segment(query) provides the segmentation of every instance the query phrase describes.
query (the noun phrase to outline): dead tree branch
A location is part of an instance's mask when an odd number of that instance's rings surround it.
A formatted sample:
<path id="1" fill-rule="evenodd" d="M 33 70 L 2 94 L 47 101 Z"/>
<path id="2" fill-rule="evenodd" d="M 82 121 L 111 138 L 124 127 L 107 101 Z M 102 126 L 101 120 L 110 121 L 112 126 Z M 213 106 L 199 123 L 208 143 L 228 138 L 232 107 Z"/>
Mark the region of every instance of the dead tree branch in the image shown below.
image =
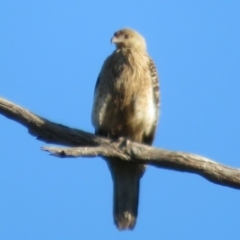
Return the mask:
<path id="1" fill-rule="evenodd" d="M 29 132 L 40 140 L 49 143 L 59 144 L 72 147 L 68 148 L 54 147 L 43 147 L 42 149 L 49 152 L 53 155 L 60 157 L 78 157 L 82 156 L 89 157 L 101 156 L 110 157 L 116 157 L 122 160 L 136 162 L 136 164 L 141 163 L 148 164 L 156 167 L 174 170 L 178 171 L 194 173 L 199 175 L 214 183 L 238 189 L 240 189 L 240 169 L 236 169 L 223 165 L 204 157 L 194 154 L 179 152 L 150 147 L 145 145 L 136 143 L 123 139 L 116 141 L 110 139 L 99 137 L 93 134 L 85 132 L 81 130 L 70 128 L 60 124 L 54 123 L 48 120 L 38 116 L 25 109 L 2 98 L 0 98 L 0 113 L 8 118 L 18 122 L 27 127 Z"/>

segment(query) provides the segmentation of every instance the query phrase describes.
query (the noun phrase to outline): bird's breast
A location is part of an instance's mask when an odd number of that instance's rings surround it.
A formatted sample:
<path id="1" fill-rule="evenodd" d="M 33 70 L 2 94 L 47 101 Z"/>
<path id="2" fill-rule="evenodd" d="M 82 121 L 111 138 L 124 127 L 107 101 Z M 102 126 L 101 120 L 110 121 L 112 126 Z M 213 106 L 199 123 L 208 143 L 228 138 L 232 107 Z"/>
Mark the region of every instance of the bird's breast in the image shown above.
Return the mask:
<path id="1" fill-rule="evenodd" d="M 136 141 L 141 142 L 141 137 L 143 133 L 150 132 L 153 123 L 154 123 L 156 116 L 153 100 L 153 96 L 151 75 L 149 69 L 149 60 L 147 59 L 137 60 L 131 56 L 126 57 L 122 55 L 117 57 L 115 55 L 109 64 L 111 65 L 105 67 L 109 70 L 105 74 L 101 86 L 99 86 L 97 103 L 94 104 L 97 106 L 95 114 L 99 120 L 98 121 L 98 126 L 102 131 L 107 132 L 109 136 L 115 137 L 124 136 Z"/>

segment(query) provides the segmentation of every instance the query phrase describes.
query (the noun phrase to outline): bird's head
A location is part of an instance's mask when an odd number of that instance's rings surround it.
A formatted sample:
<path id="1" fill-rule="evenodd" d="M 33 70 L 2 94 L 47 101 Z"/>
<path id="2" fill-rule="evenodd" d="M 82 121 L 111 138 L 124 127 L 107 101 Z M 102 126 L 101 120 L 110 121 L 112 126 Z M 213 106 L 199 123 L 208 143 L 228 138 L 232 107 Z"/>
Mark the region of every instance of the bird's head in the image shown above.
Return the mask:
<path id="1" fill-rule="evenodd" d="M 146 43 L 144 38 L 137 32 L 131 29 L 130 29 L 124 28 L 126 29 L 122 29 L 114 33 L 113 37 L 111 39 L 111 43 L 114 43 L 118 49 L 121 48 L 136 48 L 146 50 Z"/>

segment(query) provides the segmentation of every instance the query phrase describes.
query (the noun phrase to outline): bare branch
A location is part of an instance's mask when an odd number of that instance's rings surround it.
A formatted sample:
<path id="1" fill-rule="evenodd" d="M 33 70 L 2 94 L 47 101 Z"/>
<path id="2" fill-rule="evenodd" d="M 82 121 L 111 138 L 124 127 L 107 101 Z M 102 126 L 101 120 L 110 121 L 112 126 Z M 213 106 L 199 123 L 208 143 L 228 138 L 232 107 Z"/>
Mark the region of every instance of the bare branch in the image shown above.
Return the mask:
<path id="1" fill-rule="evenodd" d="M 29 133 L 35 136 L 40 140 L 49 143 L 60 144 L 68 146 L 96 146 L 101 142 L 99 138 L 94 135 L 90 133 L 85 132 L 81 130 L 74 129 L 60 124 L 54 123 L 48 120 L 38 116 L 23 108 L 0 97 L 0 114 L 1 114 L 8 118 L 18 122 L 28 128 Z"/>
<path id="2" fill-rule="evenodd" d="M 225 166 L 209 159 L 198 155 L 188 153 L 164 150 L 165 149 L 159 149 L 136 143 L 130 141 L 125 147 L 117 141 L 107 145 L 103 145 L 95 147 L 79 147 L 69 148 L 49 147 L 45 147 L 41 149 L 47 151 L 54 155 L 60 157 L 77 157 L 81 156 L 88 157 L 102 156 L 107 157 L 117 157 L 123 160 L 146 164 L 161 168 L 169 169 L 174 170 L 185 172 L 195 173 L 200 175 L 210 181 L 214 183 L 238 189 L 240 189 L 240 169 L 236 169 Z M 122 150 L 120 152 L 115 150 Z"/>
<path id="3" fill-rule="evenodd" d="M 90 157 L 100 156 L 105 157 L 116 157 L 122 160 L 136 162 L 136 164 L 142 163 L 147 164 L 161 168 L 193 173 L 200 175 L 210 181 L 214 183 L 238 189 L 240 189 L 240 170 L 228 167 L 201 156 L 188 153 L 172 151 L 150 147 L 142 144 L 132 142 L 124 139 L 120 139 L 117 141 L 96 136 L 96 135 L 79 130 L 70 128 L 50 121 L 40 117 L 4 99 L 0 98 L 0 113 L 5 116 L 20 123 L 29 129 L 29 132 L 40 140 L 44 141 L 48 143 L 60 144 L 68 146 L 72 146 L 72 148 L 48 147 L 41 148 L 46 151 L 47 151 L 56 156 L 63 157 L 77 157 L 81 156 Z"/>

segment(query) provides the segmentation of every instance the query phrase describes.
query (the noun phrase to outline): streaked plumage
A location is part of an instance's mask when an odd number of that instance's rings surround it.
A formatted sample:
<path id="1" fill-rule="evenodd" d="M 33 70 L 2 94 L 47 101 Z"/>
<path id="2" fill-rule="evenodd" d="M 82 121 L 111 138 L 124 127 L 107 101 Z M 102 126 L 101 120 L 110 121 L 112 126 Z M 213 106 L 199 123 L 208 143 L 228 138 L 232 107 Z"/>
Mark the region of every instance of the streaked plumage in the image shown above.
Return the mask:
<path id="1" fill-rule="evenodd" d="M 123 29 L 116 32 L 111 40 L 116 45 L 116 49 L 105 61 L 98 77 L 95 89 L 93 109 L 92 112 L 92 122 L 95 128 L 96 134 L 113 138 L 125 137 L 133 141 L 145 143 L 150 145 L 153 141 L 159 114 L 159 88 L 156 68 L 152 60 L 148 55 L 144 38 L 134 30 L 128 29 Z M 139 186 L 140 179 L 145 170 L 145 166 L 125 162 L 110 158 L 107 161 L 112 177 L 114 185 L 114 219 L 115 223 L 119 229 L 133 229 L 135 225 L 137 216 L 138 208 Z"/>

